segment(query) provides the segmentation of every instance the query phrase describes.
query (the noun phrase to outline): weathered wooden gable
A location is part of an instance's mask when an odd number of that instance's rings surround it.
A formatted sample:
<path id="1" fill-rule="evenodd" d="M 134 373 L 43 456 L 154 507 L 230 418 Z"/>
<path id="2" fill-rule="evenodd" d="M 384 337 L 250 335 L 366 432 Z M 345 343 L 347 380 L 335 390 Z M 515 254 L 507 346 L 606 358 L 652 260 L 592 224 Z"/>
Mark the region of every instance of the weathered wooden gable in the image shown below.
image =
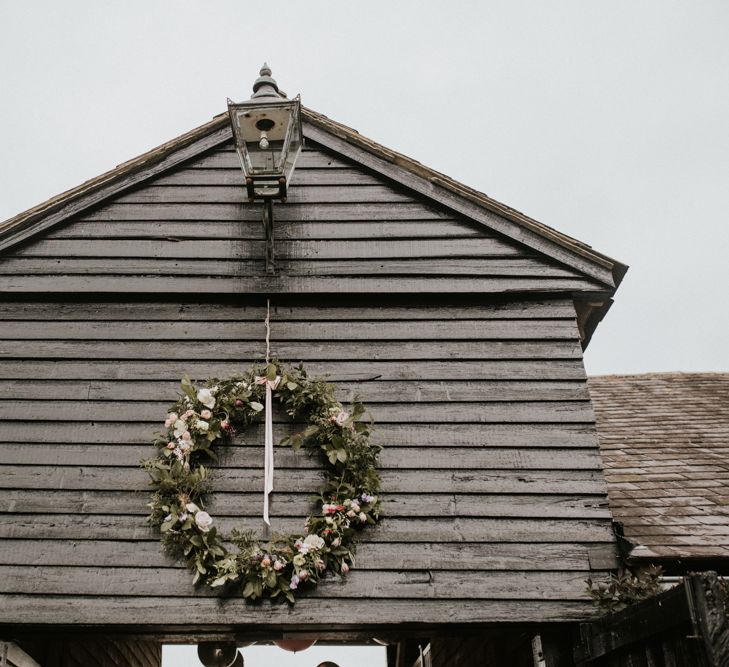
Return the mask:
<path id="1" fill-rule="evenodd" d="M 108 292 L 283 293 L 554 292 L 605 291 L 605 285 L 583 273 L 545 257 L 473 221 L 311 142 L 299 161 L 288 201 L 275 206 L 274 219 L 277 277 L 265 276 L 263 261 L 264 250 L 261 205 L 248 203 L 237 156 L 230 141 L 46 230 L 42 235 L 5 251 L 0 262 L 0 289 L 23 292 Z"/>

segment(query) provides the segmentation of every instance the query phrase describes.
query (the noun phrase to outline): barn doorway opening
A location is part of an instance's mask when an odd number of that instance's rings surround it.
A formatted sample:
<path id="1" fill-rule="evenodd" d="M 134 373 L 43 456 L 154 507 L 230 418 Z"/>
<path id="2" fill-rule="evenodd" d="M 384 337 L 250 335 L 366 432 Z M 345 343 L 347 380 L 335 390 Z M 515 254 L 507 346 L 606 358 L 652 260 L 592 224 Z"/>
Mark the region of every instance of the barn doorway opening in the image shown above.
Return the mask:
<path id="1" fill-rule="evenodd" d="M 285 650 L 268 642 L 246 646 L 238 649 L 243 661 L 234 663 L 235 667 L 318 667 L 322 664 L 326 667 L 387 667 L 387 651 L 385 647 L 377 644 L 367 645 L 317 644 L 305 649 L 295 651 Z M 163 645 L 161 667 L 201 667 L 202 663 L 199 658 L 197 645 Z"/>

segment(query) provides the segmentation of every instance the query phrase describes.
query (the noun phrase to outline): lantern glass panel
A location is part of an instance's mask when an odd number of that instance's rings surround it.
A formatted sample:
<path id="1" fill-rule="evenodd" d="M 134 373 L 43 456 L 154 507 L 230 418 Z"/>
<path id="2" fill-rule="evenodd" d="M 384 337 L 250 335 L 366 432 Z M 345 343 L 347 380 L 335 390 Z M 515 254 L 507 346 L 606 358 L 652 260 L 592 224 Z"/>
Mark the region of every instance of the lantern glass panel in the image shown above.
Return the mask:
<path id="1" fill-rule="evenodd" d="M 287 149 L 284 155 L 284 160 L 283 169 L 287 184 L 289 184 L 294 170 L 296 161 L 302 149 L 302 139 L 300 115 L 300 105 L 297 99 L 292 111 L 292 116 L 289 128 L 289 136 Z"/>

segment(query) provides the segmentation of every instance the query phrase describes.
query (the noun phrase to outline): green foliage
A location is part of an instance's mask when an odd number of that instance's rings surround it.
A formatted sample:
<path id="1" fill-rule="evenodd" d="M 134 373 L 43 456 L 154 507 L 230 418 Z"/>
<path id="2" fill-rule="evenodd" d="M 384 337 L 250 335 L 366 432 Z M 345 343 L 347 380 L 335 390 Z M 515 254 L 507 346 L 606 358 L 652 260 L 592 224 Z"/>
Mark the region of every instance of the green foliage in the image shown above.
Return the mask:
<path id="1" fill-rule="evenodd" d="M 223 380 L 211 379 L 198 388 L 186 377 L 182 380 L 180 398 L 170 409 L 164 432 L 156 439 L 157 457 L 141 462 L 152 481 L 149 523 L 160 528 L 162 542 L 169 553 L 185 561 L 197 581 L 214 588 L 236 586 L 247 600 L 274 598 L 295 602 L 295 591 L 314 584 L 329 573 L 345 574 L 353 564 L 358 531 L 379 521 L 381 504 L 377 457 L 382 448 L 369 443 L 370 425 L 363 421 L 364 407 L 356 401 L 348 414 L 334 397 L 333 387 L 321 378 L 309 378 L 302 364 L 294 369 L 274 362 Z M 235 531 L 228 537 L 219 534 L 211 516 L 205 510 L 208 494 L 212 492 L 207 466 L 216 461 L 215 447 L 230 440 L 259 418 L 264 409 L 265 385 L 260 378 L 272 381 L 280 378 L 273 393 L 294 421 L 307 423 L 305 429 L 281 441 L 296 450 L 303 448 L 312 455 L 320 456 L 326 480 L 316 496 L 318 511 L 306 520 L 306 535 L 276 535 L 265 543 L 248 533 Z"/>
<path id="2" fill-rule="evenodd" d="M 607 613 L 613 613 L 622 610 L 631 605 L 655 596 L 662 591 L 660 581 L 663 571 L 661 566 L 650 566 L 639 570 L 635 573 L 625 570 L 616 575 L 611 575 L 607 578 L 599 581 L 594 581 L 588 578 L 586 582 L 588 586 L 587 590 L 594 603 Z"/>

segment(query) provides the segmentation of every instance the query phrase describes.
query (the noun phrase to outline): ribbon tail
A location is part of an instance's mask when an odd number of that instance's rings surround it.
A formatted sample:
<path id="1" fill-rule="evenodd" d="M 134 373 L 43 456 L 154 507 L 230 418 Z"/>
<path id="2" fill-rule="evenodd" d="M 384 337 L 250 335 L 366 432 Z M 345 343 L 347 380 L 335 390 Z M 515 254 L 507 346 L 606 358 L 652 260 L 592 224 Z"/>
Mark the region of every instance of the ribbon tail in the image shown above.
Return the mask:
<path id="1" fill-rule="evenodd" d="M 263 517 L 266 524 L 270 526 L 269 513 L 269 495 L 273 490 L 273 473 L 274 469 L 273 458 L 273 440 L 272 417 L 272 389 L 268 382 L 266 388 L 265 421 L 265 443 L 264 466 L 264 510 Z"/>

